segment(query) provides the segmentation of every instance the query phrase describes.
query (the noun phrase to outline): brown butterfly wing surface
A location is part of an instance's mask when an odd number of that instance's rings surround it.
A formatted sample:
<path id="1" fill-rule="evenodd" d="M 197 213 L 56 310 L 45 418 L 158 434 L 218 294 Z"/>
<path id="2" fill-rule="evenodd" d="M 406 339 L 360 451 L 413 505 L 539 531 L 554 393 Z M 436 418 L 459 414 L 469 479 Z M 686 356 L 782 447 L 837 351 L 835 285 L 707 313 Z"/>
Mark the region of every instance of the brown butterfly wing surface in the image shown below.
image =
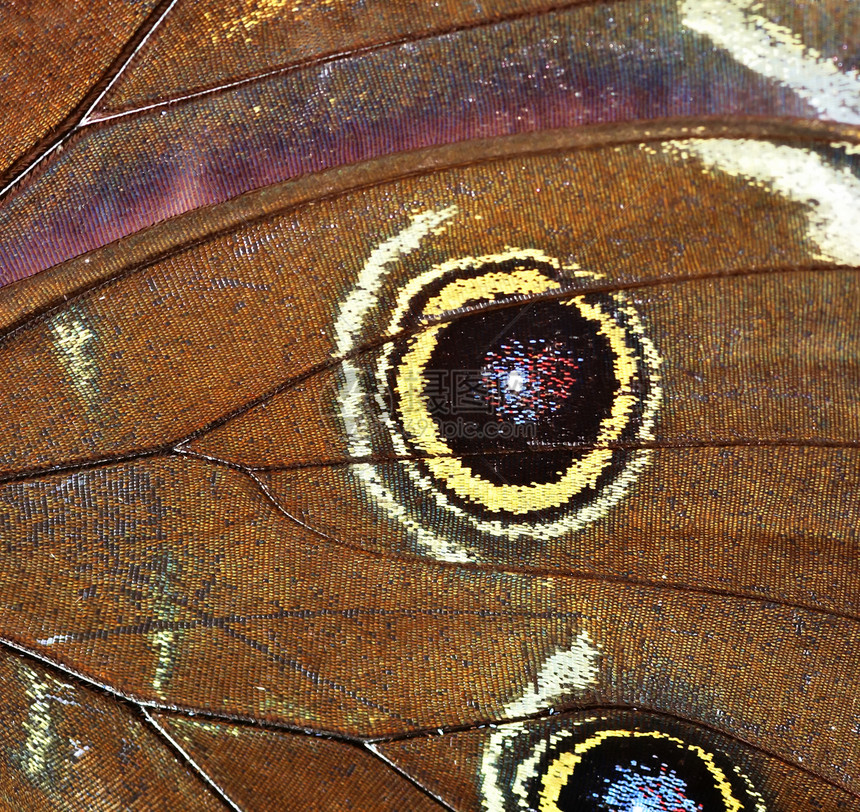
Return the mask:
<path id="1" fill-rule="evenodd" d="M 1 133 L 7 180 L 0 202 L 0 352 L 4 361 L 0 430 L 0 800 L 9 809 L 201 809 L 771 812 L 860 809 L 858 520 L 860 483 L 860 237 L 860 14 L 851 4 L 698 0 L 591 2 L 188 2 L 88 4 L 86 14 L 17 2 L 0 11 L 0 29 L 11 43 Z"/>

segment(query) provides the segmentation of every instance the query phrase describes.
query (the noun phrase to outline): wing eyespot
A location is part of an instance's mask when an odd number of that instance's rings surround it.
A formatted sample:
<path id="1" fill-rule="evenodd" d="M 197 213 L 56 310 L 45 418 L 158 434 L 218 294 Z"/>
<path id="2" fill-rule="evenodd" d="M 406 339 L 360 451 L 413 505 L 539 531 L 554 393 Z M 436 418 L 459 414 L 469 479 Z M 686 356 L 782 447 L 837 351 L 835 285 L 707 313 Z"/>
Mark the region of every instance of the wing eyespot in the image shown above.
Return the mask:
<path id="1" fill-rule="evenodd" d="M 490 812 L 639 812 L 766 812 L 767 806 L 750 775 L 739 748 L 723 747 L 718 736 L 677 721 L 642 713 L 622 711 L 607 714 L 562 716 L 552 721 L 501 726 L 485 745 L 483 767 L 492 779 L 484 782 L 484 809 Z"/>
<path id="2" fill-rule="evenodd" d="M 649 451 L 639 446 L 650 438 L 661 396 L 658 353 L 637 313 L 621 293 L 577 293 L 574 282 L 600 277 L 531 249 L 509 249 L 502 254 L 456 258 L 435 265 L 406 283 L 388 312 L 383 297 L 369 297 L 366 277 L 341 310 L 354 317 L 361 312 L 372 324 L 384 323 L 389 336 L 425 324 L 405 340 L 389 342 L 370 373 L 348 361 L 343 364 L 339 397 L 341 413 L 354 456 L 382 456 L 374 446 L 380 425 L 400 462 L 394 466 L 356 465 L 355 475 L 372 501 L 404 524 L 436 557 L 460 560 L 481 555 L 481 539 L 524 538 L 546 541 L 580 529 L 603 515 L 622 498 L 648 460 Z M 443 537 L 436 528 L 450 528 Z"/>

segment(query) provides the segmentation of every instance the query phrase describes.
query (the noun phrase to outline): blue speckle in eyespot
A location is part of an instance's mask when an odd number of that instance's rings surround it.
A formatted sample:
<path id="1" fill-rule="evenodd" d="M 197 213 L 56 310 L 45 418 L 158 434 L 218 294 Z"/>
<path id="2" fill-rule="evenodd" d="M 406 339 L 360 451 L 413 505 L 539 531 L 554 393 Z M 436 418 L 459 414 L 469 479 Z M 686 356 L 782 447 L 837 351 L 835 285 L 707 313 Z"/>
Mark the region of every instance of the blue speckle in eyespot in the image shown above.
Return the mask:
<path id="1" fill-rule="evenodd" d="M 603 780 L 608 786 L 601 796 L 594 795 L 600 805 L 607 812 L 702 812 L 703 806 L 690 799 L 686 783 L 664 763 L 649 766 L 632 761 L 627 766 L 615 765 L 615 776 Z"/>
<path id="2" fill-rule="evenodd" d="M 493 408 L 498 418 L 520 424 L 536 421 L 559 410 L 567 399 L 573 387 L 580 381 L 579 368 L 582 359 L 576 359 L 564 344 L 543 339 L 528 339 L 528 346 L 518 339 L 513 338 L 485 355 L 481 370 L 482 386 L 487 401 Z"/>

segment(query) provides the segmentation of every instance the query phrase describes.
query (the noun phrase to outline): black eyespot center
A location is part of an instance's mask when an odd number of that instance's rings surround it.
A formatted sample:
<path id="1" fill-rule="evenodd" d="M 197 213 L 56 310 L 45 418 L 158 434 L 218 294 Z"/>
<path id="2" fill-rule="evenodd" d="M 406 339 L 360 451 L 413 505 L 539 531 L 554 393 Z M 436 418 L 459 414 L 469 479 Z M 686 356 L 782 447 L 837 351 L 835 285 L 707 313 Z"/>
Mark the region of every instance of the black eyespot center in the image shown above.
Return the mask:
<path id="1" fill-rule="evenodd" d="M 467 316 L 441 331 L 428 364 L 423 395 L 432 406 L 431 415 L 439 432 L 447 438 L 451 453 L 464 456 L 464 463 L 494 484 L 526 484 L 559 480 L 559 471 L 568 467 L 575 453 L 553 451 L 558 444 L 588 444 L 596 441 L 602 421 L 607 417 L 619 385 L 613 373 L 611 348 L 596 323 L 588 321 L 574 308 L 562 302 L 546 301 Z M 545 448 L 549 454 L 534 453 Z"/>

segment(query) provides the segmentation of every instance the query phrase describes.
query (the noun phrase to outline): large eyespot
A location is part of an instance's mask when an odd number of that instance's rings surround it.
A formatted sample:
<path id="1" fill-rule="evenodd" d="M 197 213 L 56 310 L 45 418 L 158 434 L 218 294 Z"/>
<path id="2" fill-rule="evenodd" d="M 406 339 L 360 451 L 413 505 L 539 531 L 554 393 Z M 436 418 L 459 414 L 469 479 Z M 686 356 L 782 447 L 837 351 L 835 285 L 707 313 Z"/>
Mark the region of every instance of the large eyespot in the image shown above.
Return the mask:
<path id="1" fill-rule="evenodd" d="M 745 812 L 766 812 L 765 803 L 743 765 L 744 757 L 738 748 L 730 754 L 717 746 L 717 736 L 680 722 L 646 714 L 620 711 L 602 715 L 563 716 L 551 722 L 500 726 L 489 739 L 484 753 L 484 808 L 490 812 L 525 810 L 537 812 Z"/>
<path id="2" fill-rule="evenodd" d="M 736 811 L 761 808 L 751 783 L 746 777 L 734 771 L 727 758 L 673 736 L 657 731 L 608 729 L 597 731 L 583 740 L 573 743 L 560 736 L 550 749 L 535 794 L 539 812 L 581 812 L 602 810 L 646 812 L 674 809 L 690 812 L 709 810 Z"/>
<path id="3" fill-rule="evenodd" d="M 714 732 L 670 717 L 615 709 L 601 714 L 578 712 L 500 725 L 490 732 L 483 745 L 479 770 L 483 808 L 488 812 L 655 812 L 766 812 L 764 801 L 748 776 L 747 753 L 734 742 Z M 554 651 L 542 664 L 532 686 L 504 708 L 509 717 L 525 716 L 562 702 L 594 686 L 601 651 L 584 631 L 569 650 Z"/>
<path id="4" fill-rule="evenodd" d="M 480 537 L 549 539 L 580 528 L 605 514 L 624 494 L 649 457 L 642 443 L 650 438 L 659 399 L 658 355 L 634 309 L 620 293 L 572 293 L 599 276 L 532 250 L 509 250 L 503 254 L 451 259 L 413 276 L 398 294 L 388 314 L 379 313 L 384 306 L 382 296 L 371 301 L 367 290 L 382 286 L 365 278 L 343 310 L 354 320 L 360 315 L 377 324 L 385 317 L 389 336 L 414 331 L 406 339 L 390 342 L 378 356 L 374 370 L 363 374 L 355 363 L 345 362 L 341 393 L 342 414 L 355 456 L 383 456 L 377 445 L 380 425 L 399 462 L 395 465 L 358 465 L 355 472 L 374 500 L 403 522 L 437 556 L 458 559 L 482 550 Z M 442 538 L 435 535 L 437 527 L 451 528 Z M 348 355 L 352 340 L 340 347 Z"/>

